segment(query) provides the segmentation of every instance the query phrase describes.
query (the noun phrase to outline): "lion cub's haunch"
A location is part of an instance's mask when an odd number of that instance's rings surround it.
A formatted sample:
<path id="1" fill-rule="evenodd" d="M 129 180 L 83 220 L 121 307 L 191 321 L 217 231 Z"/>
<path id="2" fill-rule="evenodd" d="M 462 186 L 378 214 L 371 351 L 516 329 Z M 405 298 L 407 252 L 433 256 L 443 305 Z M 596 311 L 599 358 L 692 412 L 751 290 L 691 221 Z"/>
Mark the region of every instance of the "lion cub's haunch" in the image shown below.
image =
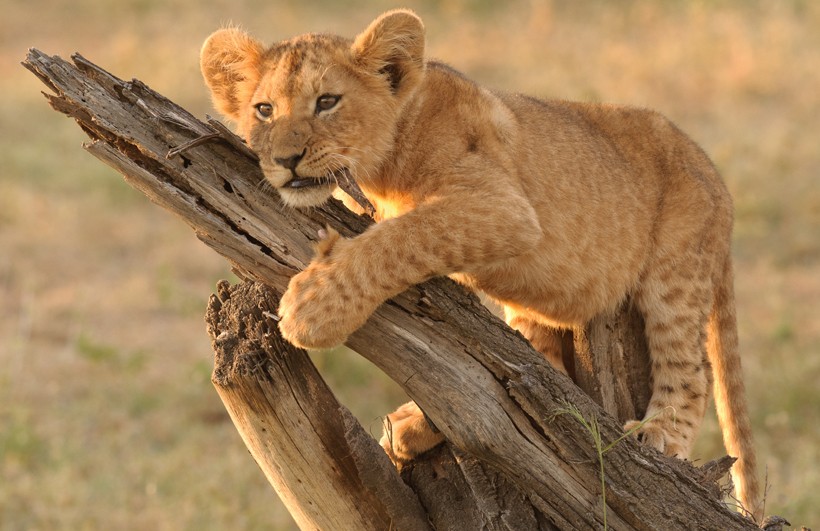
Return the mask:
<path id="1" fill-rule="evenodd" d="M 411 11 L 397 10 L 382 15 L 354 40 L 328 35 L 304 35 L 266 47 L 237 29 L 223 29 L 211 35 L 202 48 L 201 67 L 217 108 L 233 120 L 259 157 L 263 172 L 287 204 L 304 207 L 322 203 L 334 193 L 339 172 L 349 171 L 376 209 L 379 223 L 357 238 L 328 241 L 308 268 L 293 278 L 279 308 L 281 333 L 294 344 L 312 349 L 340 344 L 385 300 L 433 276 L 448 275 L 502 304 L 508 324 L 520 331 L 562 371 L 554 328 L 582 324 L 631 296 L 644 316 L 652 363 L 652 397 L 641 432 L 642 441 L 670 455 L 688 456 L 702 419 L 713 373 L 717 407 L 728 451 L 740 459 L 735 466 L 740 500 L 752 511 L 758 498 L 754 457 L 738 353 L 730 250 L 732 203 L 725 186 L 704 152 L 662 115 L 647 110 L 617 106 L 551 101 L 489 91 L 442 64 L 425 60 L 423 23 Z M 408 459 L 440 442 L 416 406 L 406 405 L 391 417 L 392 433 L 382 441 L 394 460 Z"/>

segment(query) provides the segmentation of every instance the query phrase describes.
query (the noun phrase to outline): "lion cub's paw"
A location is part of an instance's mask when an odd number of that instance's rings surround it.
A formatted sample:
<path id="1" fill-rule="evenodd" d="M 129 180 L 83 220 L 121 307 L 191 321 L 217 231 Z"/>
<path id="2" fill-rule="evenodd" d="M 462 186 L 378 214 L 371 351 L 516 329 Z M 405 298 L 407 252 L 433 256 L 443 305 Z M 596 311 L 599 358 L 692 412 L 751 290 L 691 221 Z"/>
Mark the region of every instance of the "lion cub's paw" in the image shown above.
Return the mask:
<path id="1" fill-rule="evenodd" d="M 374 308 L 354 296 L 355 286 L 349 281 L 350 273 L 343 268 L 339 259 L 340 247 L 348 242 L 333 229 L 327 228 L 318 232 L 322 239 L 316 245 L 316 256 L 306 269 L 293 277 L 280 301 L 278 312 L 280 318 L 279 328 L 284 338 L 296 346 L 308 349 L 329 348 L 343 343 L 351 333 L 363 324 Z"/>
<path id="2" fill-rule="evenodd" d="M 445 440 L 441 433 L 434 431 L 430 424 L 416 403 L 411 401 L 403 405 L 384 419 L 384 432 L 380 443 L 392 461 L 399 467 L 440 444 Z"/>
<path id="3" fill-rule="evenodd" d="M 625 423 L 624 428 L 626 432 L 635 429 L 632 434 L 643 444 L 656 449 L 666 455 L 683 459 L 687 458 L 689 453 L 689 443 L 693 438 L 680 430 L 681 426 L 676 422 L 673 413 L 662 413 L 657 416 L 647 421 L 632 420 Z"/>

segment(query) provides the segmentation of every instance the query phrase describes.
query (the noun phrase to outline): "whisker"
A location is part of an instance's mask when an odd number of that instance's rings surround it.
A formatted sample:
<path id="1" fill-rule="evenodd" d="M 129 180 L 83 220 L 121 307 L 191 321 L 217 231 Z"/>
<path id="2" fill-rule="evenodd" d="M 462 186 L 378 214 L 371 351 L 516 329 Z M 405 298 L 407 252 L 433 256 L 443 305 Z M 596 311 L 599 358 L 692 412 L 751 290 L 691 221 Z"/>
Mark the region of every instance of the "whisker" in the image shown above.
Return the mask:
<path id="1" fill-rule="evenodd" d="M 328 66 L 322 73 L 320 77 L 320 81 L 324 79 L 325 75 L 334 67 L 339 66 L 335 63 L 333 63 L 329 65 Z"/>

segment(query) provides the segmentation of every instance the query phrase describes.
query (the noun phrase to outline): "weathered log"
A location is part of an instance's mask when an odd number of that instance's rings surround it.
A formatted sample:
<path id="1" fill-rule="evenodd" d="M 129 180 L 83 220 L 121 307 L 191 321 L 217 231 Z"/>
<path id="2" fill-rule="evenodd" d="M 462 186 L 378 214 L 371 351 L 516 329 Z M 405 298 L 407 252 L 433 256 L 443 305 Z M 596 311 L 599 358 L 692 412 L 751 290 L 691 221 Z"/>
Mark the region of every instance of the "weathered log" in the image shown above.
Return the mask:
<path id="1" fill-rule="evenodd" d="M 694 478 L 699 476 L 689 463 L 665 457 L 622 436 L 621 425 L 563 375 L 556 373 L 521 336 L 489 313 L 476 299 L 447 279 L 435 279 L 412 288 L 382 305 L 363 328 L 352 335 L 347 345 L 379 366 L 416 400 L 456 449 L 474 458 L 525 496 L 542 528 L 595 529 L 607 525 L 614 529 L 755 529 L 753 523 L 730 511 Z M 228 258 L 244 278 L 262 281 L 281 294 L 291 276 L 308 264 L 318 228 L 329 225 L 348 237 L 364 230 L 370 222 L 349 212 L 336 202 L 304 213 L 283 208 L 276 195 L 267 191 L 254 157 L 236 139 L 211 123 L 206 125 L 138 81 L 124 82 L 76 55 L 73 64 L 32 50 L 24 64 L 57 94 L 46 96 L 54 108 L 75 118 L 92 139 L 86 149 L 125 175 L 126 180 L 154 201 L 189 222 L 200 239 Z M 595 419 L 603 445 L 618 441 L 603 457 L 603 467 L 589 431 L 581 424 Z M 169 150 L 211 134 L 211 143 L 192 146 L 167 159 Z M 459 495 L 475 497 L 477 505 L 488 505 L 481 497 L 493 495 L 467 485 Z M 600 399 L 626 394 L 613 387 L 600 387 Z M 609 410 L 623 414 L 621 407 L 612 405 Z"/>
<path id="2" fill-rule="evenodd" d="M 215 353 L 214 384 L 249 450 L 298 524 L 303 529 L 479 529 L 553 529 L 543 515 L 534 510 L 524 494 L 505 478 L 468 455 L 454 459 L 449 446 L 442 446 L 416 467 L 407 468 L 405 475 L 413 490 L 401 481 L 387 455 L 344 406 L 338 403 L 304 351 L 285 342 L 272 319 L 279 299 L 273 290 L 260 283 L 243 283 L 232 287 L 222 280 L 209 302 L 206 320 Z M 478 490 L 480 495 L 464 496 Z"/>
<path id="3" fill-rule="evenodd" d="M 650 366 L 648 348 L 645 341 L 643 319 L 628 299 L 615 313 L 596 317 L 583 328 L 573 329 L 574 371 L 574 381 L 612 416 L 622 422 L 643 418 L 651 395 L 649 370 Z"/>
<path id="4" fill-rule="evenodd" d="M 338 403 L 305 352 L 284 342 L 270 316 L 275 314 L 278 298 L 262 284 L 245 284 L 232 288 L 223 280 L 209 302 L 206 319 L 215 354 L 214 384 L 246 445 L 299 526 L 304 529 L 430 529 L 428 519 L 413 491 L 401 482 L 381 448 L 345 407 Z"/>

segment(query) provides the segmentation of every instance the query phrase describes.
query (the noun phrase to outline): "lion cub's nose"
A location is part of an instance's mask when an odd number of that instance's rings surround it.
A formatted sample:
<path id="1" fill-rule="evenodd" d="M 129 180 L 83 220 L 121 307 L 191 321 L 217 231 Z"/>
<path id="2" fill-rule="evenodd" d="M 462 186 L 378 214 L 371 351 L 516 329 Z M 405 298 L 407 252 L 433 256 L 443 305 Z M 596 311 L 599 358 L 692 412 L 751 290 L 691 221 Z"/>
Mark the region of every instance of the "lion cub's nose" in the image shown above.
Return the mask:
<path id="1" fill-rule="evenodd" d="M 278 164 L 289 170 L 293 171 L 303 157 L 305 152 L 304 152 L 284 158 L 274 158 L 274 161 Z"/>

